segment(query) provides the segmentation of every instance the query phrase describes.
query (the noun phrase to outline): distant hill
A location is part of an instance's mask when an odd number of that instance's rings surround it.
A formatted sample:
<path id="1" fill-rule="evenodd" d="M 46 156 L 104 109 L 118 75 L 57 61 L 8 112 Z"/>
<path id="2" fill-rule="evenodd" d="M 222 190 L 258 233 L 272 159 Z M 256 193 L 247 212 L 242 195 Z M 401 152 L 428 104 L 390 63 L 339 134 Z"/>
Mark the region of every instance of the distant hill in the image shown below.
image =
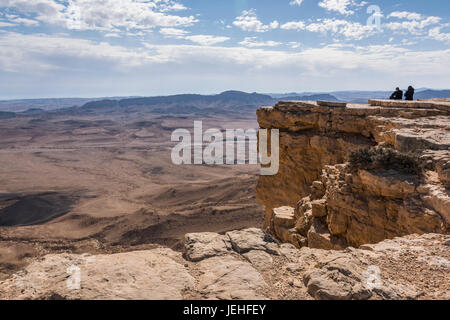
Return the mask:
<path id="1" fill-rule="evenodd" d="M 54 98 L 32 99 L 1 100 L 0 101 L 0 111 L 15 112 L 25 112 L 30 109 L 41 109 L 46 111 L 59 110 L 57 109 L 69 108 L 75 106 L 80 106 L 88 102 L 93 101 L 104 100 L 108 98 L 102 97 L 104 98 Z M 107 99 L 113 100 L 123 99 L 126 97 L 122 97 L 118 98 L 114 97 Z"/>
<path id="2" fill-rule="evenodd" d="M 427 89 L 429 90 L 426 90 L 416 93 L 415 96 L 416 99 L 423 99 L 442 98 L 450 98 L 450 90 L 433 90 Z"/>
<path id="3" fill-rule="evenodd" d="M 46 111 L 40 108 L 31 108 L 27 110 L 21 113 L 24 114 L 28 114 L 26 115 L 33 114 L 37 114 L 45 112 Z"/>
<path id="4" fill-rule="evenodd" d="M 339 101 L 351 103 L 367 103 L 369 99 L 385 99 L 389 98 L 392 92 L 386 91 L 337 91 L 333 92 L 319 92 L 315 93 L 311 92 L 307 92 L 290 94 L 269 94 L 274 98 L 281 100 L 312 100 Z"/>
<path id="5" fill-rule="evenodd" d="M 335 96 L 328 94 L 302 95 L 297 95 L 279 98 L 275 98 L 268 95 L 253 93 L 247 93 L 239 91 L 228 91 L 215 95 L 184 94 L 180 95 L 150 97 L 115 100 L 106 100 L 89 102 L 82 106 L 79 110 L 93 112 L 97 112 L 127 110 L 127 112 L 133 112 L 144 111 L 163 114 L 203 113 L 238 112 L 253 112 L 258 108 L 264 105 L 272 105 L 283 100 L 315 101 L 316 100 L 339 101 Z"/>
<path id="6" fill-rule="evenodd" d="M 389 98 L 393 91 L 392 92 L 388 91 L 344 91 L 342 92 L 336 92 L 330 93 L 339 99 L 345 101 L 349 103 L 366 103 L 370 99 L 389 99 Z M 421 99 L 444 98 L 450 98 L 450 90 L 438 90 L 426 89 L 420 88 L 422 89 L 416 89 L 415 99 Z"/>
<path id="7" fill-rule="evenodd" d="M 4 112 L 0 111 L 0 119 L 7 119 L 16 117 L 16 114 L 12 112 Z"/>
<path id="8" fill-rule="evenodd" d="M 48 112 L 60 114 L 90 114 L 114 112 L 143 112 L 159 114 L 202 114 L 239 112 L 244 113 L 252 113 L 261 106 L 274 104 L 284 100 L 314 101 L 318 100 L 331 101 L 339 101 L 351 103 L 367 103 L 369 99 L 388 99 L 392 92 L 388 91 L 339 91 L 327 93 L 322 92 L 316 93 L 309 92 L 297 93 L 271 94 L 247 93 L 239 91 L 226 91 L 215 95 L 185 94 L 166 96 L 143 97 L 91 98 L 35 99 L 0 101 L 0 118 L 9 118 L 21 115 L 30 115 Z M 450 90 L 435 90 L 423 88 L 416 90 L 415 99 L 450 98 Z"/>
<path id="9" fill-rule="evenodd" d="M 389 99 L 393 91 L 392 92 L 388 91 L 339 91 L 337 92 L 332 92 L 331 94 L 336 97 L 340 100 L 345 102 L 357 104 L 367 104 L 369 99 Z"/>
<path id="10" fill-rule="evenodd" d="M 180 95 L 149 97 L 115 100 L 90 101 L 79 108 L 71 108 L 71 111 L 87 111 L 91 112 L 118 111 L 136 112 L 143 111 L 155 113 L 171 113 L 175 114 L 190 113 L 219 112 L 236 112 L 252 110 L 253 111 L 261 106 L 266 104 L 270 105 L 274 103 L 274 99 L 269 96 L 256 93 L 248 93 L 237 91 L 227 91 L 217 95 L 182 94 Z"/>
<path id="11" fill-rule="evenodd" d="M 319 100 L 326 101 L 340 101 L 336 97 L 330 94 L 318 94 L 314 95 L 310 95 L 294 96 L 282 97 L 275 100 L 284 101 L 291 101 L 289 100 L 296 101 L 294 100 L 301 101 L 315 101 Z"/>

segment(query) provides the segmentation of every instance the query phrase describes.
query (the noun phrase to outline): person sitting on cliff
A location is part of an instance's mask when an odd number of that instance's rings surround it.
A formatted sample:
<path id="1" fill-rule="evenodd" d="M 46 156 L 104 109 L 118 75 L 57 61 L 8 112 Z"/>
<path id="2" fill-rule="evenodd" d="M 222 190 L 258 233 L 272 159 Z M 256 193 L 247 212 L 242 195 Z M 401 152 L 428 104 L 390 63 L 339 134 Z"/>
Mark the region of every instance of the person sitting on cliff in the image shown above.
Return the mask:
<path id="1" fill-rule="evenodd" d="M 390 97 L 391 100 L 402 100 L 403 98 L 403 91 L 401 90 L 397 87 L 396 90 Z"/>
<path id="2" fill-rule="evenodd" d="M 413 101 L 414 100 L 414 96 L 415 90 L 412 86 L 409 86 L 407 91 L 406 91 L 404 95 L 405 95 L 405 100 L 409 101 Z"/>

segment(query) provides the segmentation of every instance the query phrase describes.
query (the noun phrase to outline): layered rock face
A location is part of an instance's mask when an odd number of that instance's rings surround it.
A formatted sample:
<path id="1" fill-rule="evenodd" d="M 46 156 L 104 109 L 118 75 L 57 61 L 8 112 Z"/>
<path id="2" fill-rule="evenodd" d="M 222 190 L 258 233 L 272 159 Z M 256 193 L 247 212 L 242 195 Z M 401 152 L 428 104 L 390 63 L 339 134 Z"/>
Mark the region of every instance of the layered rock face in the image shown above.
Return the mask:
<path id="1" fill-rule="evenodd" d="M 349 248 L 341 251 L 304 248 L 298 249 L 291 244 L 281 244 L 259 229 L 247 229 L 224 234 L 204 233 L 186 235 L 183 254 L 166 248 L 105 255 L 52 254 L 31 262 L 26 268 L 0 284 L 0 299 L 226 299 L 324 299 L 331 300 L 400 299 L 450 299 L 450 284 L 448 280 L 450 265 L 450 236 L 434 234 L 408 236 L 385 241 L 375 245 L 366 245 L 358 249 Z"/>
<path id="2" fill-rule="evenodd" d="M 327 106 L 312 102 L 281 102 L 273 107 L 263 107 L 257 111 L 260 128 L 280 130 L 280 170 L 276 176 L 260 176 L 257 188 L 257 197 L 267 210 L 265 228 L 280 240 L 291 243 L 298 247 L 308 246 L 312 248 L 339 249 L 349 246 L 358 246 L 415 233 L 448 233 L 450 224 L 450 150 L 450 103 L 445 101 L 427 101 L 415 102 L 372 100 L 369 105 Z M 350 151 L 375 146 L 390 148 L 403 153 L 416 152 L 426 167 L 423 176 L 402 173 L 390 167 L 373 170 L 353 169 L 346 163 Z"/>

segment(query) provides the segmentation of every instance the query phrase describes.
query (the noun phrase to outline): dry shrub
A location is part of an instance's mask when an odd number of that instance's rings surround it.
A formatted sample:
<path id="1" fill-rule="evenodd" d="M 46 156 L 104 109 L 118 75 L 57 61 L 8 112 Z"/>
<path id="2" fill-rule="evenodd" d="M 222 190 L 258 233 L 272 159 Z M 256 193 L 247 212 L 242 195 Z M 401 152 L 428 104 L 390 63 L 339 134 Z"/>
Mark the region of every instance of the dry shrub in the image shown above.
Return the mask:
<path id="1" fill-rule="evenodd" d="M 372 148 L 366 148 L 353 151 L 349 154 L 349 158 L 350 168 L 353 170 L 361 169 L 366 170 L 373 170 L 382 169 L 387 170 L 391 169 L 408 174 L 421 175 L 424 167 L 417 154 L 406 153 L 402 153 L 393 149 L 378 147 L 374 147 Z"/>

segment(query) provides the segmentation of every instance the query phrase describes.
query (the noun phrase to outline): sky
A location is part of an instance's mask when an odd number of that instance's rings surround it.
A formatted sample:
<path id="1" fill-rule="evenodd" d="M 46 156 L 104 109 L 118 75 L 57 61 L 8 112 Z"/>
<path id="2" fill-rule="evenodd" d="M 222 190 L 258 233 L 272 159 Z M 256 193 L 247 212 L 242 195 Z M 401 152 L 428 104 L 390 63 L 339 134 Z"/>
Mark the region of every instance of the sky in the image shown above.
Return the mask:
<path id="1" fill-rule="evenodd" d="M 404 87 L 450 89 L 450 0 L 376 0 L 372 1 L 352 0 L 0 0 L 0 99 L 62 97 L 147 96 L 187 93 L 211 94 L 233 89 L 249 92 L 327 92 L 341 90 L 391 90 L 397 86 Z"/>

